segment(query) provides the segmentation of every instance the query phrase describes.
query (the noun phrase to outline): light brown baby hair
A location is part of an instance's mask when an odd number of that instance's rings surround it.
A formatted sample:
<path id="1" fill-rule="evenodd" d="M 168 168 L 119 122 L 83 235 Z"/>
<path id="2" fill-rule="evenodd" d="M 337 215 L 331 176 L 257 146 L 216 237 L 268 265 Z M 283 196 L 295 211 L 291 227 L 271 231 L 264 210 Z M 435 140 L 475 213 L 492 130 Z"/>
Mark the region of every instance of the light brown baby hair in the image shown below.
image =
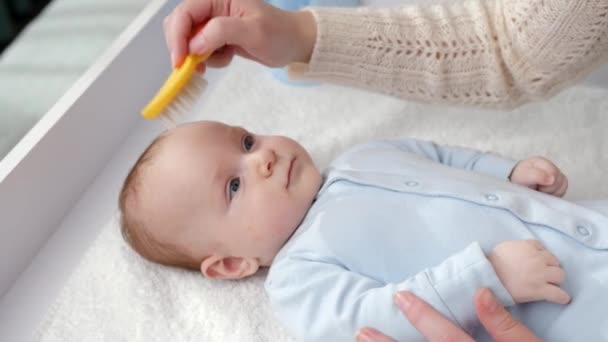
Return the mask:
<path id="1" fill-rule="evenodd" d="M 147 167 L 151 167 L 158 152 L 163 142 L 170 135 L 167 131 L 154 139 L 141 155 L 132 167 L 125 180 L 122 187 L 119 198 L 120 220 L 121 233 L 124 239 L 136 252 L 147 260 L 165 265 L 196 270 L 200 269 L 200 260 L 196 260 L 191 256 L 179 251 L 179 250 L 173 243 L 160 241 L 150 234 L 149 229 L 144 222 L 140 208 L 140 204 L 142 200 L 140 191 L 144 185 L 145 180 L 143 176 L 143 172 Z"/>

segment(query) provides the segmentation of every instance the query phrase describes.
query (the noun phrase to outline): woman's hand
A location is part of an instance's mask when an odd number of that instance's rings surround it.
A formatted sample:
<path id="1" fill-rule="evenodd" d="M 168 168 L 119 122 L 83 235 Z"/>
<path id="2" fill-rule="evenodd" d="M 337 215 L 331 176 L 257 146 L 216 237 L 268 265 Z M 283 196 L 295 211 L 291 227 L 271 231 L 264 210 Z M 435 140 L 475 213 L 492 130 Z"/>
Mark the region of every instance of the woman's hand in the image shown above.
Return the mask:
<path id="1" fill-rule="evenodd" d="M 445 341 L 474 342 L 474 339 L 449 320 L 436 311 L 428 304 L 410 292 L 403 291 L 396 294 L 395 299 L 399 307 L 413 326 L 430 341 Z M 542 341 L 523 325 L 512 317 L 509 312 L 504 309 L 489 289 L 483 288 L 478 290 L 475 296 L 475 307 L 479 319 L 491 337 L 498 342 L 540 342 Z M 393 342 L 391 338 L 372 328 L 362 328 L 356 336 L 356 342 Z"/>
<path id="2" fill-rule="evenodd" d="M 207 52 L 215 51 L 206 64 L 213 67 L 222 67 L 228 65 L 235 54 L 272 67 L 278 67 L 294 62 L 308 62 L 316 39 L 316 23 L 312 14 L 307 11 L 289 12 L 274 7 L 261 0 L 183 0 L 164 20 L 163 24 L 166 41 L 173 65 L 177 67 L 181 64 L 188 53 L 201 55 Z M 201 24 L 205 24 L 201 31 L 192 36 L 193 30 Z"/>

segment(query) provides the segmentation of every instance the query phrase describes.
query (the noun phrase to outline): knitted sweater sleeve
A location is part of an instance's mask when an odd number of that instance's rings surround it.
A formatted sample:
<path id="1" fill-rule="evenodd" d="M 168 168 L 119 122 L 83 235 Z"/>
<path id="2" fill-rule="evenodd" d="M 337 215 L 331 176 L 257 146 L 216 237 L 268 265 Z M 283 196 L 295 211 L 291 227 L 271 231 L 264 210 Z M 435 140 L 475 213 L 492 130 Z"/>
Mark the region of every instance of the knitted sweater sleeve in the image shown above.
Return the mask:
<path id="1" fill-rule="evenodd" d="M 309 8 L 317 21 L 317 39 L 309 64 L 293 64 L 288 66 L 289 76 L 295 79 L 319 80 L 367 89 L 406 99 L 426 102 L 460 104 L 507 109 L 515 107 L 525 102 L 550 96 L 570 83 L 586 75 L 594 68 L 608 60 L 608 0 L 464 0 L 425 6 L 411 6 L 391 8 Z"/>

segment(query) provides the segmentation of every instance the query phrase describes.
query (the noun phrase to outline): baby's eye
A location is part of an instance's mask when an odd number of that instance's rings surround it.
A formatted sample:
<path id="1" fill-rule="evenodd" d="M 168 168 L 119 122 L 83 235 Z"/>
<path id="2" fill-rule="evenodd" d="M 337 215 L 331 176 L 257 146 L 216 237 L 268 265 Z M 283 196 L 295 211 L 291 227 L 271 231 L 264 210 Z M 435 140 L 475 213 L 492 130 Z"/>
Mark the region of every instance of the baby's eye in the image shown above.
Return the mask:
<path id="1" fill-rule="evenodd" d="M 239 178 L 235 178 L 229 181 L 229 198 L 232 199 L 232 198 L 237 191 L 239 190 L 240 186 L 240 180 Z"/>
<path id="2" fill-rule="evenodd" d="M 246 135 L 245 135 L 242 142 L 244 150 L 247 152 L 251 150 L 255 142 L 255 140 L 253 136 L 248 134 Z"/>

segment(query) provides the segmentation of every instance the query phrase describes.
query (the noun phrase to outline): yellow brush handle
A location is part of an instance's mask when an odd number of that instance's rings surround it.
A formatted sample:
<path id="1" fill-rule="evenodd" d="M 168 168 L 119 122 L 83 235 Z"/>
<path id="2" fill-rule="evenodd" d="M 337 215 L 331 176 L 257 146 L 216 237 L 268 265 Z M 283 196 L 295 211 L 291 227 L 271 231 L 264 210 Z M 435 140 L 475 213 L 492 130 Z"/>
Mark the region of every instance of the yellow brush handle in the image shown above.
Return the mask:
<path id="1" fill-rule="evenodd" d="M 155 96 L 142 111 L 142 116 L 147 119 L 156 119 L 160 114 L 179 94 L 182 89 L 188 82 L 195 71 L 198 64 L 208 59 L 212 52 L 200 56 L 191 54 L 187 56 L 180 67 L 174 69 L 162 87 Z"/>

